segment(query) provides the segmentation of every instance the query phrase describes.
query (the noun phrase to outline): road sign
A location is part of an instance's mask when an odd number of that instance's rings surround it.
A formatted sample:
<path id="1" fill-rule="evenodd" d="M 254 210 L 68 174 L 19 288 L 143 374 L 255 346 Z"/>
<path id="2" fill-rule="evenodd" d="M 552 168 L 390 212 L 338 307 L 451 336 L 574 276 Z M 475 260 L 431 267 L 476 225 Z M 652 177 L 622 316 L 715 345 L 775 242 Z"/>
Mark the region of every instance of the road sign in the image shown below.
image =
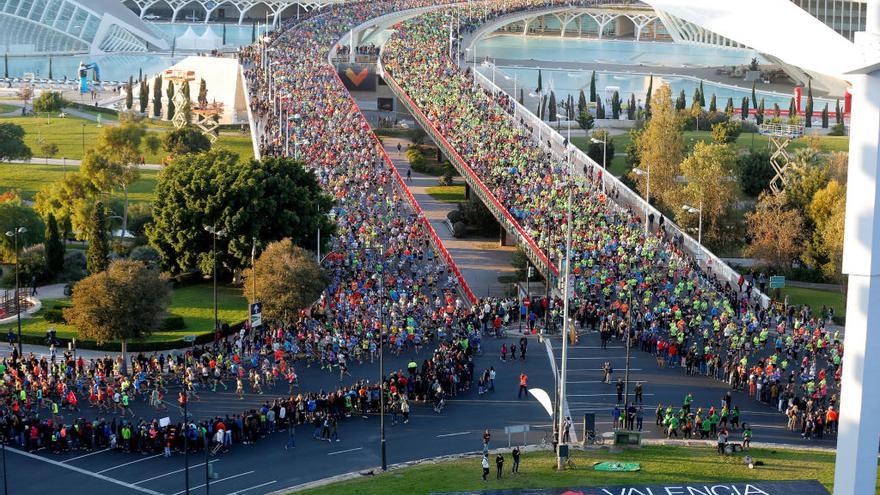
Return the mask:
<path id="1" fill-rule="evenodd" d="M 785 276 L 770 276 L 770 289 L 785 288 Z"/>
<path id="2" fill-rule="evenodd" d="M 526 443 L 526 436 L 530 429 L 530 425 L 516 425 L 514 426 L 509 426 L 505 427 L 505 432 L 508 437 L 508 448 L 510 448 L 512 443 L 511 435 L 515 433 L 523 433 L 523 445 L 527 444 Z"/>
<path id="3" fill-rule="evenodd" d="M 250 319 L 251 327 L 254 328 L 260 327 L 262 324 L 262 302 L 256 302 L 250 305 Z"/>

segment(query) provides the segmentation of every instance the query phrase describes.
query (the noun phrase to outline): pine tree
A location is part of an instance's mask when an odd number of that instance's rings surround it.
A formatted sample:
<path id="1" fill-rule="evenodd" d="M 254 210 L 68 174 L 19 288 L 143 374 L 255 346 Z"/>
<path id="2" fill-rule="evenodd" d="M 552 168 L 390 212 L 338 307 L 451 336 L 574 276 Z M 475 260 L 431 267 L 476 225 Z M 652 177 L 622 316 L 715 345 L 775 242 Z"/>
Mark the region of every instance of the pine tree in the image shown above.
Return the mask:
<path id="1" fill-rule="evenodd" d="M 554 90 L 550 92 L 548 107 L 549 115 L 548 121 L 553 122 L 557 122 L 557 104 Z"/>
<path id="2" fill-rule="evenodd" d="M 762 97 L 759 104 L 758 108 L 756 112 L 756 124 L 759 125 L 763 124 L 764 120 L 765 108 L 765 101 L 763 97 Z"/>
<path id="3" fill-rule="evenodd" d="M 619 120 L 621 106 L 619 93 L 616 89 L 613 94 L 611 103 L 612 107 L 612 119 Z"/>
<path id="4" fill-rule="evenodd" d="M 808 89 L 807 100 L 805 110 L 805 121 L 804 123 L 805 127 L 812 127 L 812 121 L 814 105 L 811 86 L 811 80 L 808 80 Z"/>
<path id="5" fill-rule="evenodd" d="M 161 114 L 162 104 L 161 100 L 162 96 L 162 78 L 160 74 L 154 79 L 153 94 L 153 118 L 161 118 Z"/>
<path id="6" fill-rule="evenodd" d="M 735 112 L 735 108 L 733 102 L 732 97 L 729 97 L 725 108 L 725 112 L 729 117 L 733 116 Z"/>
<path id="7" fill-rule="evenodd" d="M 127 110 L 131 110 L 133 105 L 133 79 L 130 75 L 126 88 L 125 105 Z"/>
<path id="8" fill-rule="evenodd" d="M 48 269 L 53 275 L 62 272 L 64 265 L 64 246 L 61 240 L 57 221 L 54 215 L 50 213 L 47 220 L 47 228 L 45 248 L 46 260 Z"/>
<path id="9" fill-rule="evenodd" d="M 703 81 L 701 79 L 699 88 L 700 96 L 700 106 L 704 109 L 706 105 L 705 98 L 705 93 L 703 85 Z"/>
<path id="10" fill-rule="evenodd" d="M 590 102 L 597 102 L 596 83 L 596 73 L 594 69 L 591 76 L 589 92 L 590 90 Z"/>
<path id="11" fill-rule="evenodd" d="M 676 110 L 679 111 L 684 110 L 686 107 L 686 96 L 684 90 L 682 89 L 676 100 L 675 107 Z"/>
<path id="12" fill-rule="evenodd" d="M 109 243 L 107 229 L 106 217 L 103 203 L 99 201 L 95 204 L 95 208 L 89 220 L 88 229 L 88 244 L 86 256 L 88 274 L 94 274 L 106 270 L 109 263 Z"/>
<path id="13" fill-rule="evenodd" d="M 636 99 L 634 93 L 631 93 L 631 95 L 628 106 L 627 111 L 627 120 L 636 120 Z"/>
<path id="14" fill-rule="evenodd" d="M 148 104 L 149 89 L 149 84 L 145 79 L 141 81 L 139 87 L 139 104 L 141 113 L 146 113 L 147 108 Z"/>
<path id="15" fill-rule="evenodd" d="M 829 113 L 828 106 L 827 101 L 822 111 L 822 128 L 828 128 L 829 124 Z"/>
<path id="16" fill-rule="evenodd" d="M 175 106 L 173 99 L 175 91 L 173 82 L 169 80 L 166 91 L 167 102 L 167 119 L 170 120 L 174 117 L 176 111 Z"/>
<path id="17" fill-rule="evenodd" d="M 843 123 L 843 117 L 840 105 L 840 103 L 839 99 L 836 100 L 835 119 L 836 123 L 839 124 Z"/>
<path id="18" fill-rule="evenodd" d="M 604 104 L 603 104 L 601 99 L 597 99 L 596 104 L 596 118 L 599 119 L 605 119 L 605 109 Z"/>
<path id="19" fill-rule="evenodd" d="M 743 97 L 742 101 L 741 110 L 741 120 L 747 120 L 749 117 L 749 98 L 747 97 Z"/>
<path id="20" fill-rule="evenodd" d="M 795 99 L 793 96 L 790 100 L 789 114 L 789 118 L 792 118 L 797 116 L 796 104 Z"/>
<path id="21" fill-rule="evenodd" d="M 697 86 L 694 91 L 694 95 L 693 95 L 691 107 L 692 107 L 693 109 L 694 105 L 699 104 L 701 109 L 703 106 L 699 88 Z"/>
<path id="22" fill-rule="evenodd" d="M 717 111 L 717 106 L 716 95 L 713 93 L 711 97 L 710 102 L 709 112 L 712 113 L 716 113 Z"/>
<path id="23" fill-rule="evenodd" d="M 650 105 L 651 97 L 653 90 L 653 75 L 651 75 L 649 79 L 649 85 L 646 94 L 645 104 L 644 109 L 646 118 L 650 118 Z"/>
<path id="24" fill-rule="evenodd" d="M 584 92 L 583 89 L 580 89 L 579 92 L 577 109 L 577 113 L 579 114 L 583 112 L 587 109 L 586 97 Z"/>
<path id="25" fill-rule="evenodd" d="M 203 77 L 200 81 L 198 96 L 198 101 L 199 105 L 203 106 L 207 106 L 207 92 L 206 83 Z"/>

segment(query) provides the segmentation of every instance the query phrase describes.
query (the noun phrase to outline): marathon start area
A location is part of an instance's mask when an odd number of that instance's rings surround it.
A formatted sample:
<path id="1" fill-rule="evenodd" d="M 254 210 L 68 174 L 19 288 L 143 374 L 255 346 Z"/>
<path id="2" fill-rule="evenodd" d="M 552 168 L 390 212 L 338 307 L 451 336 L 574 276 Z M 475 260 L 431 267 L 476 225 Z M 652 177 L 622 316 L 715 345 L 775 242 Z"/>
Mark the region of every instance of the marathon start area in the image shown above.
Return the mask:
<path id="1" fill-rule="evenodd" d="M 600 487 L 559 488 L 547 489 L 520 489 L 479 491 L 448 493 L 439 495 L 594 495 L 793 495 L 829 495 L 828 491 L 817 480 L 801 480 L 797 481 L 773 481 L 751 482 L 666 484 L 660 485 L 627 485 Z"/>

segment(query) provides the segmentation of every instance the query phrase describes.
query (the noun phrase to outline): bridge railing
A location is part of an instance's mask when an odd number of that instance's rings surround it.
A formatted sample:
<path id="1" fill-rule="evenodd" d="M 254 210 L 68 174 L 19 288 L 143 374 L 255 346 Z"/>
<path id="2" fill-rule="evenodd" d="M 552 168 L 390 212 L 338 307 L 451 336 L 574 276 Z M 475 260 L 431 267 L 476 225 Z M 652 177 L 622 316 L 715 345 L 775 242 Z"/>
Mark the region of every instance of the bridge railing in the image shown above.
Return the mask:
<path id="1" fill-rule="evenodd" d="M 565 137 L 559 132 L 516 101 L 515 95 L 510 95 L 513 106 L 513 121 L 515 125 L 521 125 L 547 151 L 560 163 L 570 163 L 571 172 L 576 175 L 583 175 L 584 167 L 597 171 L 603 171 L 601 166 L 580 149 L 567 142 Z M 716 274 L 720 280 L 730 282 L 732 287 L 738 283 L 740 274 L 693 238 L 679 226 L 667 218 L 665 222 L 665 229 L 670 233 L 681 238 L 683 247 L 707 272 Z M 606 189 L 615 191 L 614 202 L 623 207 L 628 207 L 646 217 L 652 212 L 658 218 L 662 213 L 616 177 L 608 173 L 602 173 L 603 179 L 606 183 Z M 483 88 L 493 93 L 504 91 L 484 75 L 476 71 L 477 82 Z M 760 300 L 764 306 L 769 305 L 769 298 L 758 289 L 753 287 L 752 299 Z"/>
<path id="2" fill-rule="evenodd" d="M 471 189 L 480 199 L 507 232 L 514 235 L 533 265 L 547 278 L 551 286 L 558 276 L 558 268 L 554 266 L 532 238 L 512 216 L 509 212 L 498 200 L 456 150 L 431 122 L 391 75 L 383 70 L 380 57 L 379 70 L 389 87 L 395 95 L 411 113 L 431 138 L 451 160 L 458 173 L 466 180 Z"/>

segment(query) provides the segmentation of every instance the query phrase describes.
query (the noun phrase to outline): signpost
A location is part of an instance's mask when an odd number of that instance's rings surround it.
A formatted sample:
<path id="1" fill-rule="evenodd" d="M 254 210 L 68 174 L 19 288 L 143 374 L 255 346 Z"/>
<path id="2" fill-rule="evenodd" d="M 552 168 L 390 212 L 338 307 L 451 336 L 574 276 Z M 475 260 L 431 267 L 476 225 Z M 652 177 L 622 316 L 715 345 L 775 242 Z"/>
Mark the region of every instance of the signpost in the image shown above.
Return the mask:
<path id="1" fill-rule="evenodd" d="M 252 328 L 259 328 L 262 324 L 262 303 L 258 301 L 250 305 L 250 323 Z"/>
<path id="2" fill-rule="evenodd" d="M 523 433 L 523 445 L 525 445 L 527 440 L 526 435 L 530 430 L 530 425 L 517 425 L 515 426 L 509 426 L 505 427 L 505 432 L 508 437 L 508 448 L 512 447 L 511 446 L 511 435 L 514 433 Z"/>
<path id="3" fill-rule="evenodd" d="M 785 287 L 785 276 L 770 276 L 770 289 L 780 289 Z"/>

